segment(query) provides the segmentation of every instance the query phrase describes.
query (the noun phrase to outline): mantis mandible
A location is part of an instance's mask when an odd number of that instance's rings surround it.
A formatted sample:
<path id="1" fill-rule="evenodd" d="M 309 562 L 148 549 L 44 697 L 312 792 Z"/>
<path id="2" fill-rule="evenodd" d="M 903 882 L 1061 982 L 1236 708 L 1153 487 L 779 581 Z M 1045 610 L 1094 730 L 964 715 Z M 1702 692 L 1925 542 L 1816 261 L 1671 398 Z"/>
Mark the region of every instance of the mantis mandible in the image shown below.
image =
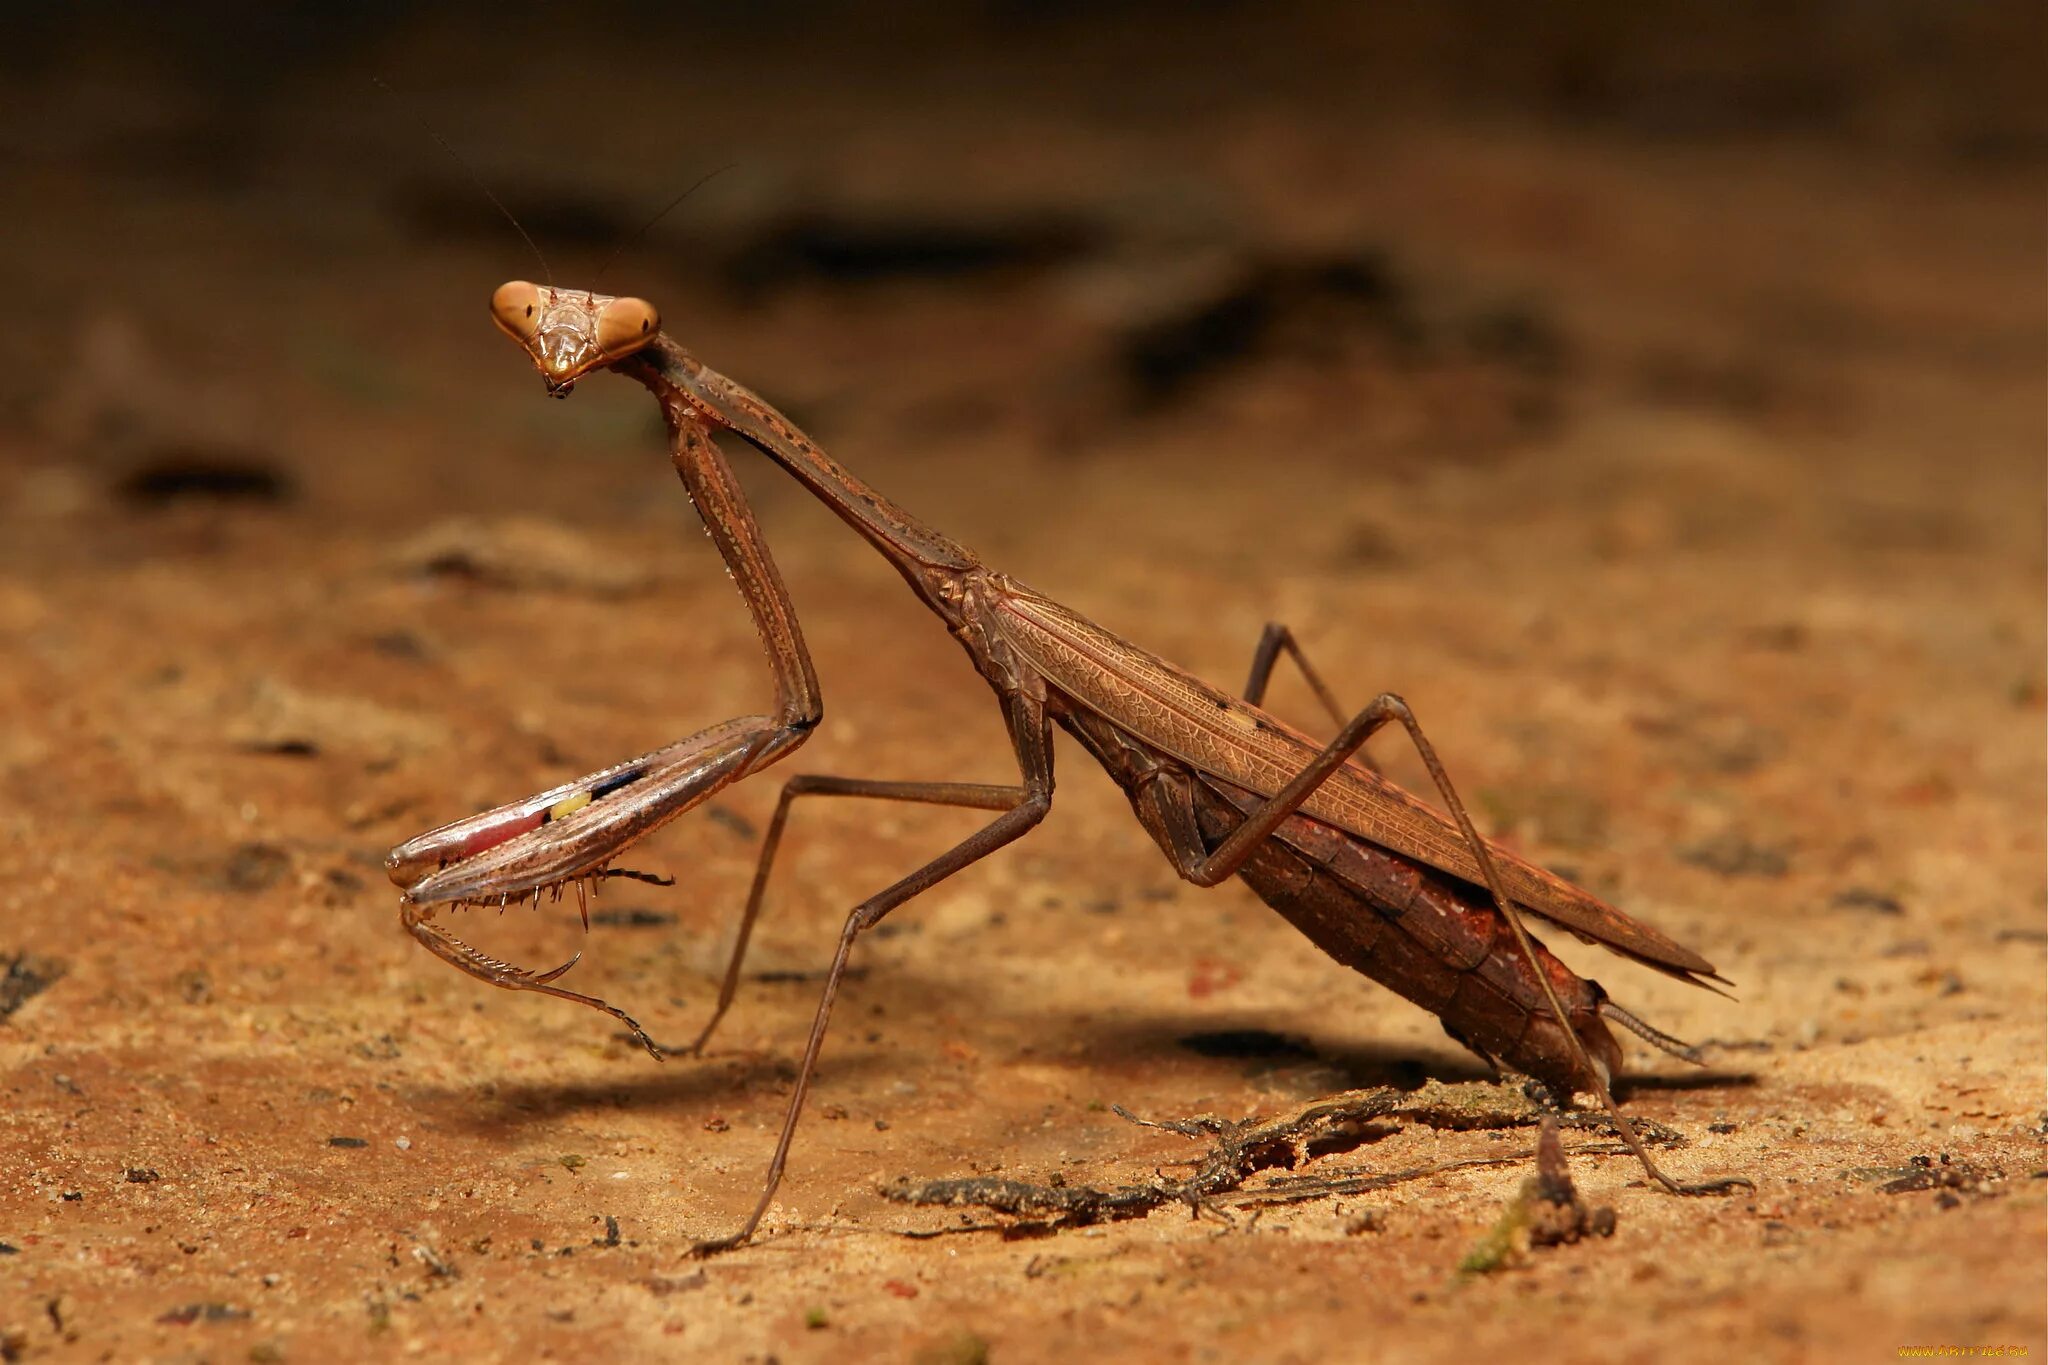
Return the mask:
<path id="1" fill-rule="evenodd" d="M 554 984 L 578 959 L 539 974 L 481 953 L 445 929 L 438 911 L 596 887 L 632 842 L 797 748 L 822 718 L 820 687 L 793 608 L 768 548 L 712 432 L 731 432 L 780 466 L 886 558 L 962 647 L 996 696 L 1019 770 L 1016 784 L 905 782 L 803 774 L 787 781 L 768 829 L 715 1008 L 689 1052 L 700 1054 L 730 1005 L 789 811 L 798 797 L 833 796 L 972 808 L 993 813 L 979 831 L 853 907 L 842 927 L 758 1202 L 737 1231 L 693 1246 L 701 1255 L 750 1239 L 777 1192 L 851 952 L 860 935 L 907 901 L 1029 832 L 1053 799 L 1053 726 L 1067 730 L 1125 792 L 1139 821 L 1184 879 L 1207 888 L 1236 875 L 1327 953 L 1439 1015 L 1451 1035 L 1483 1058 L 1539 1079 L 1564 1101 L 1579 1090 L 1595 1094 L 1649 1177 L 1674 1194 L 1714 1193 L 1749 1184 L 1737 1179 L 1683 1185 L 1660 1171 L 1609 1089 L 1622 1055 L 1608 1022 L 1691 1061 L 1691 1050 L 1612 1003 L 1597 983 L 1577 976 L 1528 933 L 1523 910 L 1638 963 L 1703 987 L 1722 980 L 1705 959 L 1568 882 L 1480 837 L 1409 705 L 1387 693 L 1347 716 L 1284 625 L 1267 627 L 1242 698 L 1215 689 L 981 562 L 967 549 L 912 517 L 840 465 L 754 393 L 706 366 L 662 332 L 655 307 L 641 300 L 514 281 L 498 288 L 490 306 L 496 325 L 523 348 L 558 399 L 591 371 L 608 367 L 647 386 L 665 413 L 674 467 L 737 584 L 767 653 L 775 683 L 772 713 L 733 719 L 639 757 L 406 841 L 386 858 L 408 932 L 445 961 L 497 987 L 545 993 L 611 1013 L 658 1059 L 664 1051 L 621 1009 Z M 1318 743 L 1257 706 L 1281 654 L 1293 658 L 1339 726 L 1333 739 Z M 1443 801 L 1439 811 L 1355 758 L 1371 734 L 1392 723 L 1407 732 Z"/>

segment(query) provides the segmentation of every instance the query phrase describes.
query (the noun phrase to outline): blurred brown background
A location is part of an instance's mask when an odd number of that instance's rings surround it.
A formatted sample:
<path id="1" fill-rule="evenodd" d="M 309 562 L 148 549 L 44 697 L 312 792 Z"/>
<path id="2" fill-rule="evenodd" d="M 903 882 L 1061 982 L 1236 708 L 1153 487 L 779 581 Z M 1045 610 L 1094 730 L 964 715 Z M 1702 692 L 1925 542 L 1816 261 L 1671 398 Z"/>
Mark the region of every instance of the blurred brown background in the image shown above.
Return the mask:
<path id="1" fill-rule="evenodd" d="M 2043 17 L 2039 6 L 1914 3 L 1654 7 L 1510 5 L 8 6 L 1 49 L 0 216 L 13 323 L 0 333 L 0 829 L 0 1353 L 6 1358 L 305 1359 L 696 1353 L 718 1359 L 1377 1358 L 1821 1358 L 2042 1341 L 2043 787 Z M 599 284 L 656 301 L 672 335 L 781 406 L 862 476 L 1007 570 L 1210 679 L 1236 686 L 1263 621 L 1287 619 L 1350 703 L 1391 688 L 1412 701 L 1489 828 L 1704 952 L 1741 987 L 1723 1002 L 1571 946 L 1572 961 L 1658 1025 L 1711 1044 L 1704 1074 L 1644 1055 L 1630 1108 L 1682 1132 L 1680 1174 L 1749 1174 L 1754 1197 L 1668 1201 L 1614 1159 L 1577 1164 L 1619 1233 L 1474 1282 L 1452 1272 L 1520 1180 L 1518 1166 L 1469 1169 L 1222 1223 L 1178 1215 L 1005 1238 L 993 1219 L 885 1202 L 887 1181 L 975 1172 L 1112 1185 L 1192 1154 L 1108 1112 L 1263 1114 L 1349 1086 L 1485 1079 L 1428 1017 L 1323 959 L 1241 888 L 1182 888 L 1083 754 L 1064 747 L 1057 808 L 1030 840 L 905 909 L 863 950 L 767 1237 L 700 1270 L 679 1251 L 749 1206 L 843 909 L 971 827 L 971 815 L 852 808 L 800 814 L 739 1003 L 713 1056 L 656 1067 L 583 1010 L 492 991 L 431 961 L 399 933 L 378 858 L 405 835 L 766 704 L 766 669 L 634 387 L 598 375 L 557 406 L 484 315 L 490 288 L 520 275 Z M 1007 761 L 985 690 L 881 563 L 758 459 L 739 459 L 818 656 L 829 719 L 789 770 L 1000 781 Z M 706 1011 L 774 785 L 757 782 L 661 834 L 637 860 L 681 884 L 621 894 L 571 981 L 684 1038 Z M 1371 1174 L 1526 1148 L 1527 1129 L 1458 1133 L 1402 1121 L 1322 1160 Z M 565 914 L 465 921 L 483 946 L 537 964 L 574 951 Z M 512 209 L 547 256 L 539 264 L 434 134 Z M 1283 674 L 1273 707 L 1320 730 L 1307 691 Z"/>

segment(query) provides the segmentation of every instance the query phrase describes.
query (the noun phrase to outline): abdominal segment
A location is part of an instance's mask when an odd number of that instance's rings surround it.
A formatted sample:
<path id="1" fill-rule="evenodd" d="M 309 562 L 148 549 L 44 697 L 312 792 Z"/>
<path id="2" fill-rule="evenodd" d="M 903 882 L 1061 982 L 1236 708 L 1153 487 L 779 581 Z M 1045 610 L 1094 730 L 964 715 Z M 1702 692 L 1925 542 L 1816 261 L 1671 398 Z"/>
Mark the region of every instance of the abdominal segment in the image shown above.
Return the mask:
<path id="1" fill-rule="evenodd" d="M 1619 1066 L 1619 1048 L 1597 1013 L 1604 994 L 1598 984 L 1578 976 L 1540 945 L 1534 970 L 1486 891 L 1311 819 L 1296 816 L 1261 844 L 1239 873 L 1263 900 L 1331 956 L 1439 1016 L 1449 1034 L 1482 1056 L 1543 1082 L 1562 1094 L 1593 1089 L 1542 992 L 1535 970 L 1545 972 L 1596 1067 L 1611 1073 Z M 1201 834 L 1213 847 L 1243 820 L 1249 793 L 1225 794 L 1204 781 L 1196 783 L 1194 806 Z"/>

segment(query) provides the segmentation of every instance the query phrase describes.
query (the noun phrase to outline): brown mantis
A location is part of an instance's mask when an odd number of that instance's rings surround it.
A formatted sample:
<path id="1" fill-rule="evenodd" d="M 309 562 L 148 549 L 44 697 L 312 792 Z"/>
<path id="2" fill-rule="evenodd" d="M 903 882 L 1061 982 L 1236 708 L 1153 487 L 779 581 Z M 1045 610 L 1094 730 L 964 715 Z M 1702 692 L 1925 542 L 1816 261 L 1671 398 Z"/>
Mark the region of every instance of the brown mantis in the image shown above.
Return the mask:
<path id="1" fill-rule="evenodd" d="M 1683 1058 L 1690 1049 L 1625 1012 L 1547 951 L 1523 927 L 1521 909 L 1625 957 L 1696 985 L 1721 981 L 1709 962 L 1573 885 L 1480 838 L 1409 706 L 1389 693 L 1347 717 L 1285 627 L 1268 626 L 1241 699 L 1212 688 L 980 562 L 970 551 L 917 521 L 835 462 L 762 399 L 704 365 L 661 332 L 655 308 L 641 300 L 513 282 L 495 291 L 495 323 L 524 348 L 557 398 L 593 369 L 611 368 L 646 385 L 665 413 L 674 465 L 750 610 L 776 679 L 773 714 L 728 721 L 619 765 L 411 839 L 387 857 L 406 929 L 442 959 L 498 987 L 542 992 L 610 1012 L 657 1058 L 664 1051 L 621 1009 L 554 984 L 577 960 L 540 974 L 482 954 L 446 930 L 436 913 L 468 904 L 506 903 L 597 885 L 625 847 L 719 790 L 776 762 L 801 744 L 823 715 L 818 682 L 783 582 L 712 431 L 730 431 L 780 465 L 884 556 L 947 627 L 996 694 L 1020 772 L 1015 785 L 890 781 L 807 775 L 786 782 L 766 835 L 716 1007 L 690 1051 L 700 1053 L 730 1005 L 792 802 L 809 795 L 972 807 L 995 815 L 980 831 L 855 906 L 842 928 L 760 1196 L 741 1228 L 693 1249 L 720 1251 L 750 1238 L 780 1183 L 850 954 L 859 935 L 905 902 L 1023 835 L 1045 815 L 1053 795 L 1053 725 L 1069 731 L 1125 791 L 1139 820 L 1184 879 L 1208 887 L 1236 875 L 1326 952 L 1439 1015 L 1451 1035 L 1485 1058 L 1537 1078 L 1559 1096 L 1593 1092 L 1651 1179 L 1673 1193 L 1725 1192 L 1746 1180 L 1682 1184 L 1660 1172 L 1608 1088 L 1621 1059 L 1610 1021 Z M 1294 659 L 1340 728 L 1322 744 L 1269 717 L 1257 704 L 1282 653 Z M 1354 759 L 1366 739 L 1391 721 L 1407 732 L 1444 802 L 1440 812 Z"/>

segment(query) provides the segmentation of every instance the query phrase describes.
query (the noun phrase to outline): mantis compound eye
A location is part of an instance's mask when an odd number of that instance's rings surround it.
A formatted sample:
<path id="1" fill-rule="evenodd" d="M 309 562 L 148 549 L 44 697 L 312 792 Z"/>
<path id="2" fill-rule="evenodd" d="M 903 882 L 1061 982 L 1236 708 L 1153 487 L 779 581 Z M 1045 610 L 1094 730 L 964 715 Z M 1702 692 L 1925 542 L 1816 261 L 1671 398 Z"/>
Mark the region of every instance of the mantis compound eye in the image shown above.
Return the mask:
<path id="1" fill-rule="evenodd" d="M 604 306 L 597 322 L 596 341 L 599 350 L 606 362 L 616 361 L 647 345 L 661 328 L 657 309 L 644 300 L 627 297 L 614 299 Z"/>
<path id="2" fill-rule="evenodd" d="M 494 292 L 491 302 L 491 312 L 496 325 L 509 336 L 523 345 L 530 343 L 537 333 L 540 319 L 540 291 L 537 285 L 523 281 L 513 281 L 502 285 Z"/>

